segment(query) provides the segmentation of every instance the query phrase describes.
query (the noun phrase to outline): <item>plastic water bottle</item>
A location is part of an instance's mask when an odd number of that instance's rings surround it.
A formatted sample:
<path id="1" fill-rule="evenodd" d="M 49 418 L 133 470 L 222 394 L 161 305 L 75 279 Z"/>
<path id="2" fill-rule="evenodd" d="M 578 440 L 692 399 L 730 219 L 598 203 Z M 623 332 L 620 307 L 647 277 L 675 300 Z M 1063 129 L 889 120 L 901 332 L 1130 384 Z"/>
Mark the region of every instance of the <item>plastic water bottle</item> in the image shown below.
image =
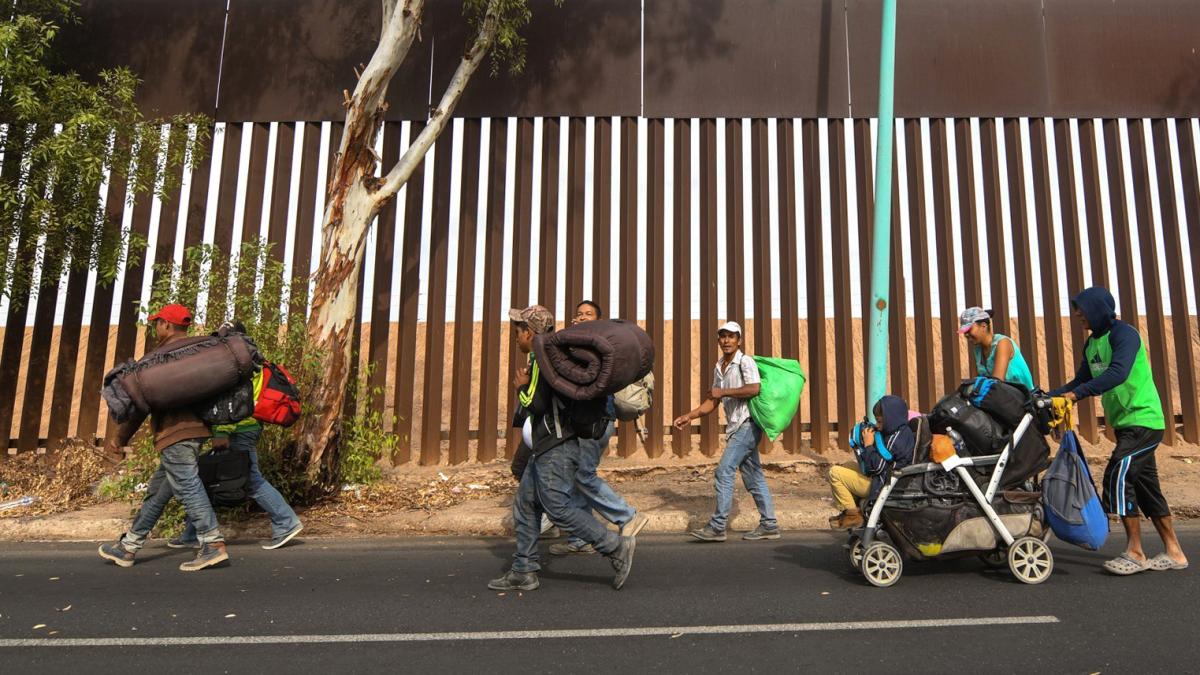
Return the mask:
<path id="1" fill-rule="evenodd" d="M 950 438 L 954 446 L 957 451 L 962 451 L 965 445 L 965 442 L 962 436 L 955 430 L 948 427 L 947 430 L 947 434 Z"/>
<path id="2" fill-rule="evenodd" d="M 0 511 L 8 510 L 31 505 L 36 501 L 36 498 L 32 496 L 27 496 L 19 499 L 4 502 L 0 502 Z"/>

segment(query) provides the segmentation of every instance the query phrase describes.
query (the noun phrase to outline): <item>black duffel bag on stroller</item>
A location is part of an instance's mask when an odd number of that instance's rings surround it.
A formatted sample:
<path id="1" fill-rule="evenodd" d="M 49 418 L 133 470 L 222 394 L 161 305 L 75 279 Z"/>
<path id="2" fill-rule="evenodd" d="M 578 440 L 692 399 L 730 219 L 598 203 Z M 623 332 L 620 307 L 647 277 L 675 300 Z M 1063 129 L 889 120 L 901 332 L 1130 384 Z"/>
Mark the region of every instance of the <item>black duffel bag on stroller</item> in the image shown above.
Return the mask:
<path id="1" fill-rule="evenodd" d="M 978 377 L 963 382 L 958 393 L 973 406 L 989 414 L 1008 431 L 1015 429 L 1026 413 L 1030 396 L 1029 392 L 1022 386 L 989 377 Z"/>
<path id="2" fill-rule="evenodd" d="M 957 391 L 945 397 L 935 405 L 929 416 L 930 425 L 933 433 L 943 434 L 949 428 L 959 433 L 962 437 L 966 446 L 965 451 L 973 456 L 993 454 L 999 452 L 1007 440 L 1006 431 L 991 415 L 974 406 Z"/>

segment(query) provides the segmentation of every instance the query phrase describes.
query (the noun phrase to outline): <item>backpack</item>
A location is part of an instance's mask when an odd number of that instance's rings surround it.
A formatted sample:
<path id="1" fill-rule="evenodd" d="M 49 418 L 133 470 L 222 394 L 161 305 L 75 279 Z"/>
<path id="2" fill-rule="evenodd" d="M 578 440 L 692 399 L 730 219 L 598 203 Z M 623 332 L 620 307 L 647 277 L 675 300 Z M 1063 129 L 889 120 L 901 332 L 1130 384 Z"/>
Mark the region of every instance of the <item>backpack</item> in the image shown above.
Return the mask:
<path id="1" fill-rule="evenodd" d="M 934 433 L 944 433 L 948 427 L 962 435 L 965 445 L 964 452 L 970 456 L 986 455 L 999 452 L 1006 442 L 1007 437 L 1003 428 L 993 417 L 979 408 L 974 406 L 958 392 L 954 392 L 944 398 L 936 404 L 929 416 L 930 427 Z"/>
<path id="2" fill-rule="evenodd" d="M 262 370 L 262 382 L 260 394 L 253 410 L 253 417 L 261 422 L 289 427 L 297 421 L 301 413 L 301 407 L 299 393 L 295 380 L 283 366 L 265 360 Z"/>
<path id="3" fill-rule="evenodd" d="M 968 400 L 971 405 L 987 413 L 1000 423 L 1007 432 L 1017 427 L 1025 415 L 1030 397 L 1029 393 L 1023 386 L 988 377 L 978 377 L 971 380 L 965 380 L 959 390 L 960 395 Z"/>
<path id="4" fill-rule="evenodd" d="M 614 395 L 613 399 L 616 418 L 621 421 L 634 421 L 652 406 L 655 381 L 652 372 L 621 390 Z"/>
<path id="5" fill-rule="evenodd" d="M 200 478 L 213 506 L 238 506 L 248 498 L 249 478 L 251 467 L 249 453 L 236 448 L 226 448 L 211 451 L 197 458 Z"/>
<path id="6" fill-rule="evenodd" d="M 250 417 L 254 414 L 256 407 L 254 396 L 253 380 L 249 380 L 231 389 L 199 409 L 197 413 L 201 420 L 208 426 L 214 426 L 234 424 Z"/>
<path id="7" fill-rule="evenodd" d="M 1042 481 L 1042 501 L 1045 508 L 1046 520 L 1054 534 L 1063 541 L 1091 550 L 1099 550 L 1104 544 L 1107 536 L 1109 523 L 1098 496 L 1086 461 L 1074 432 L 1068 430 L 1063 436 L 1059 451 Z"/>
<path id="8" fill-rule="evenodd" d="M 607 430 L 610 421 L 607 416 L 607 401 L 603 398 L 580 401 L 563 398 L 554 394 L 553 399 L 553 414 L 542 418 L 552 433 L 561 437 L 564 432 L 564 425 L 580 439 L 587 440 L 596 440 L 602 438 Z"/>

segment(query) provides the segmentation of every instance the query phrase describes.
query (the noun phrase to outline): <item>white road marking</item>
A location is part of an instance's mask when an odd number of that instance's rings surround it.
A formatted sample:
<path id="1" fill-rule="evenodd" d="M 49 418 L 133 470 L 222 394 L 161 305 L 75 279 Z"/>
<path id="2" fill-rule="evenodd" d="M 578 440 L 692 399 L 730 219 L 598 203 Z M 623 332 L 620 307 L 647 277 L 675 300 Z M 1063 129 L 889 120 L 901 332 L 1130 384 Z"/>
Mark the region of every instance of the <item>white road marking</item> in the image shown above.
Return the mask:
<path id="1" fill-rule="evenodd" d="M 1060 622 L 1056 616 L 1010 616 L 994 617 L 907 620 L 697 626 L 676 626 L 508 631 L 305 635 L 150 637 L 126 638 L 0 639 L 0 648 L 177 646 L 311 644 L 388 642 L 437 642 L 540 639 L 626 637 L 776 633 L 924 628 L 967 627 L 1007 625 L 1048 624 Z"/>

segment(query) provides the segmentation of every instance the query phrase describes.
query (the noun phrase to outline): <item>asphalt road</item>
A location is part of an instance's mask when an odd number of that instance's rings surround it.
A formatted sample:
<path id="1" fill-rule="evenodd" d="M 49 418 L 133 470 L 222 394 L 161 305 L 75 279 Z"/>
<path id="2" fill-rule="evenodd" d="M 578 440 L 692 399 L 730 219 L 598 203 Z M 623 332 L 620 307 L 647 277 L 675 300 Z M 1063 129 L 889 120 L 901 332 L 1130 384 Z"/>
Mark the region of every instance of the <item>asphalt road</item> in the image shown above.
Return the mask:
<path id="1" fill-rule="evenodd" d="M 663 536 L 641 536 L 632 575 L 623 591 L 611 590 L 608 562 L 594 556 L 555 560 L 543 571 L 540 591 L 502 594 L 486 590 L 486 581 L 505 570 L 513 543 L 503 539 L 310 540 L 276 551 L 263 551 L 252 542 L 232 544 L 232 566 L 187 575 L 176 569 L 190 554 L 153 541 L 131 569 L 120 569 L 97 558 L 93 544 L 0 544 L 0 670 L 6 673 L 184 671 L 227 672 L 544 672 L 580 669 L 609 672 L 1177 672 L 1200 671 L 1200 590 L 1196 569 L 1115 578 L 1099 569 L 1106 556 L 1055 544 L 1055 574 L 1041 586 L 1025 586 L 973 559 L 909 564 L 899 584 L 887 589 L 870 588 L 846 563 L 840 540 L 827 533 L 787 533 L 780 541 L 701 544 Z M 1184 531 L 1184 548 L 1200 563 L 1200 528 Z M 1119 553 L 1122 537 L 1113 535 L 1104 554 Z"/>

